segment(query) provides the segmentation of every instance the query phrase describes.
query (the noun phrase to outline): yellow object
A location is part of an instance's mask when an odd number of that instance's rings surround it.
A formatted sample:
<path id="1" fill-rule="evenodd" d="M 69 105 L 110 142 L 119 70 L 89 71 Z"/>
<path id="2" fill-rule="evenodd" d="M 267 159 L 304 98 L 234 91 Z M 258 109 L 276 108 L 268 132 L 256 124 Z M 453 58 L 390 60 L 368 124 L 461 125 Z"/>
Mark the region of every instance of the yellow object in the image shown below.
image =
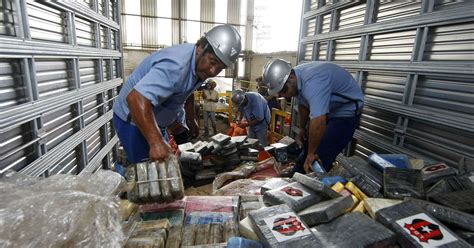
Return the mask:
<path id="1" fill-rule="evenodd" d="M 347 189 L 358 198 L 358 199 L 363 201 L 364 200 L 369 197 L 366 196 L 356 185 L 351 182 L 347 182 L 349 183 L 346 183 L 345 188 Z"/>
<path id="2" fill-rule="evenodd" d="M 357 211 L 363 213 L 365 213 L 366 210 L 364 206 L 364 201 L 360 201 L 351 211 L 351 212 L 355 212 Z"/>
<path id="3" fill-rule="evenodd" d="M 331 189 L 339 193 L 344 189 L 344 185 L 340 182 L 338 182 L 332 186 L 331 185 Z"/>

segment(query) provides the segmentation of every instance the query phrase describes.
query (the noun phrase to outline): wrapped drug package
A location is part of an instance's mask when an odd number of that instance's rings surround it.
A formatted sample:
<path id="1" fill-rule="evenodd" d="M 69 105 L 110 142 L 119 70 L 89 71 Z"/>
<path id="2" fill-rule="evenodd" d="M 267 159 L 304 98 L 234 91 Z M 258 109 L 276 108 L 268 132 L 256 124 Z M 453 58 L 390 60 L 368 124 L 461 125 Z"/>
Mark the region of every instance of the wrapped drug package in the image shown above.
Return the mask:
<path id="1" fill-rule="evenodd" d="M 343 214 L 352 207 L 353 203 L 352 197 L 348 196 L 342 196 L 340 197 L 324 201 L 314 205 L 302 210 L 302 211 L 298 212 L 298 215 L 307 225 L 311 227 L 322 223 L 326 223 L 331 221 L 337 217 Z"/>
<path id="2" fill-rule="evenodd" d="M 170 155 L 167 161 L 158 161 L 156 162 L 152 161 L 137 163 L 135 170 L 136 171 L 135 184 L 127 193 L 130 201 L 141 204 L 148 202 L 169 202 L 181 199 L 184 197 L 184 189 L 183 182 L 180 170 L 180 163 L 175 155 Z"/>
<path id="3" fill-rule="evenodd" d="M 278 205 L 253 211 L 249 213 L 249 216 L 256 229 L 257 235 L 265 247 L 282 247 L 321 247 L 319 241 L 311 232 L 307 225 L 286 205 L 282 204 L 283 205 Z"/>
<path id="4" fill-rule="evenodd" d="M 322 247 L 387 247 L 394 246 L 396 242 L 396 237 L 394 233 L 387 228 L 371 219 L 368 216 L 358 212 L 342 215 L 329 223 L 319 225 L 311 229 L 316 237 L 320 240 Z"/>
<path id="5" fill-rule="evenodd" d="M 310 206 L 320 202 L 325 199 L 319 192 L 314 191 L 298 182 L 294 182 L 276 189 L 268 191 L 264 193 L 263 198 L 264 203 L 271 206 L 276 205 L 283 204 L 287 204 L 292 210 L 296 211 L 300 211 Z"/>
<path id="6" fill-rule="evenodd" d="M 404 247 L 471 247 L 468 243 L 463 240 L 438 220 L 420 207 L 411 202 L 404 202 L 379 210 L 376 214 L 376 220 L 390 229 L 397 234 L 397 242 Z"/>

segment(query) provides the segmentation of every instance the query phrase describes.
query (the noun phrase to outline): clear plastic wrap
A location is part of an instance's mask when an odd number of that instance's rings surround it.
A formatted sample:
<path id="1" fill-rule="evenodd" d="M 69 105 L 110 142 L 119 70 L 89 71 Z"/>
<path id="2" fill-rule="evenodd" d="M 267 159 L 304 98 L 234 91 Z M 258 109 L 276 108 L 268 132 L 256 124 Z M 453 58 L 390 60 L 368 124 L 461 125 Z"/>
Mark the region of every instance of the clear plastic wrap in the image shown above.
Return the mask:
<path id="1" fill-rule="evenodd" d="M 264 208 L 250 212 L 249 215 L 258 237 L 265 247 L 277 247 L 275 248 L 284 247 L 321 247 L 319 241 L 311 232 L 305 223 L 301 221 L 299 217 L 287 205 L 284 204 L 278 205 L 272 207 Z"/>
<path id="2" fill-rule="evenodd" d="M 261 195 L 249 195 L 245 194 L 247 195 L 241 195 L 240 198 L 239 215 L 239 219 L 241 220 L 247 217 L 249 212 L 264 207 L 263 198 Z"/>
<path id="3" fill-rule="evenodd" d="M 137 163 L 135 168 L 136 172 L 135 185 L 128 190 L 128 199 L 133 202 L 137 203 L 156 202 L 170 202 L 174 200 L 182 199 L 184 196 L 184 189 L 182 177 L 180 171 L 180 165 L 176 155 L 170 155 L 170 157 L 165 161 L 152 162 L 152 161 Z"/>
<path id="4" fill-rule="evenodd" d="M 374 221 L 362 213 L 357 212 L 344 215 L 336 219 L 329 223 L 319 225 L 311 229 L 316 237 L 321 241 L 323 247 L 390 247 L 395 245 L 396 241 L 396 235 L 391 231 L 382 225 Z"/>
<path id="5" fill-rule="evenodd" d="M 248 179 L 240 179 L 226 185 L 213 193 L 213 195 L 230 196 L 235 196 L 245 194 L 258 194 L 260 193 L 260 189 L 265 182 L 264 181 Z"/>
<path id="6" fill-rule="evenodd" d="M 262 195 L 267 191 L 274 189 L 279 188 L 290 183 L 291 181 L 290 179 L 284 178 L 271 178 L 267 180 L 266 180 L 264 185 L 262 185 L 260 192 Z"/>
<path id="7" fill-rule="evenodd" d="M 217 190 L 221 188 L 227 181 L 231 180 L 242 179 L 246 178 L 252 173 L 256 171 L 256 166 L 254 162 L 246 162 L 234 170 L 230 172 L 221 173 L 216 176 L 212 184 L 213 190 L 213 192 L 217 192 Z"/>
<path id="8" fill-rule="evenodd" d="M 449 166 L 444 163 L 439 163 L 430 165 L 424 167 L 421 171 L 422 176 L 425 187 L 430 185 L 438 181 L 443 178 L 454 176 L 456 176 L 458 172 L 455 168 Z"/>
<path id="9" fill-rule="evenodd" d="M 345 212 L 352 207 L 353 203 L 352 197 L 348 196 L 344 196 L 333 199 L 321 202 L 315 205 L 309 207 L 299 212 L 298 211 L 298 216 L 310 227 L 323 223 L 329 222 Z"/>
<path id="10" fill-rule="evenodd" d="M 388 167 L 384 171 L 384 195 L 386 198 L 401 199 L 405 197 L 424 198 L 425 194 L 421 174 L 419 170 L 405 169 Z"/>
<path id="11" fill-rule="evenodd" d="M 439 221 L 420 207 L 411 202 L 406 201 L 396 205 L 379 210 L 376 214 L 376 220 L 390 229 L 397 234 L 397 242 L 403 247 L 426 247 L 428 244 L 432 247 L 472 247 Z"/>
<path id="12" fill-rule="evenodd" d="M 401 200 L 392 199 L 376 198 L 367 198 L 364 202 L 364 206 L 367 211 L 372 218 L 375 219 L 375 216 L 376 212 L 384 208 L 392 206 L 398 204 L 402 202 Z"/>
<path id="13" fill-rule="evenodd" d="M 183 232 L 183 246 L 190 246 L 223 243 L 231 236 L 235 236 L 236 224 L 233 219 L 234 219 L 233 213 L 211 212 L 194 212 L 187 215 Z"/>
<path id="14" fill-rule="evenodd" d="M 298 182 L 316 192 L 320 192 L 324 197 L 331 198 L 336 198 L 341 196 L 340 194 L 333 190 L 322 182 L 317 179 L 309 177 L 300 173 L 295 173 L 293 177 L 291 178 L 295 181 Z"/>
<path id="15" fill-rule="evenodd" d="M 26 181 L 21 183 L 22 175 L 15 175 L 15 180 L 4 178 L 0 179 L 0 192 L 2 196 L 0 203 L 0 247 L 106 247 L 118 247 L 124 244 L 125 237 L 122 231 L 119 208 L 116 197 L 112 195 L 122 183 L 123 178 L 117 173 L 100 172 L 86 176 L 56 175 L 40 180 L 35 183 L 29 177 L 24 177 Z M 23 186 L 16 187 L 15 181 Z"/>
<path id="16" fill-rule="evenodd" d="M 283 204 L 287 204 L 292 210 L 296 211 L 300 211 L 310 206 L 320 202 L 325 198 L 318 193 L 305 186 L 298 182 L 294 182 L 276 189 L 265 192 L 263 196 L 264 203 L 271 206 L 276 205 Z"/>

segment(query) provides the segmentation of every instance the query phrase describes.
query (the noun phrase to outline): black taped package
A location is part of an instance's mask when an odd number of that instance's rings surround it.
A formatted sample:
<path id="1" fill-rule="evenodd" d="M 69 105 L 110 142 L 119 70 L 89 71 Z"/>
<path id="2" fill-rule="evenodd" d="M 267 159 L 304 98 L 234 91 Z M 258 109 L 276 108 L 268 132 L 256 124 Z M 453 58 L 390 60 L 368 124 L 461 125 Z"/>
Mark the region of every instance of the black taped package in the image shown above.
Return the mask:
<path id="1" fill-rule="evenodd" d="M 354 212 L 342 216 L 329 223 L 319 225 L 311 229 L 316 237 L 321 241 L 323 247 L 389 247 L 395 245 L 396 241 L 396 235 L 392 231 L 371 219 L 366 215 L 359 212 Z"/>
<path id="2" fill-rule="evenodd" d="M 309 207 L 299 212 L 298 211 L 298 215 L 307 225 L 311 227 L 322 223 L 326 223 L 341 215 L 345 213 L 346 210 L 351 208 L 354 203 L 351 196 L 343 196 L 337 198 L 321 202 L 315 205 Z"/>
<path id="3" fill-rule="evenodd" d="M 450 225 L 459 227 L 469 231 L 474 232 L 474 215 L 469 214 L 459 211 L 455 209 L 444 206 L 427 201 L 410 198 L 407 200 L 421 207 L 436 218 L 446 224 L 450 224 Z"/>
<path id="4" fill-rule="evenodd" d="M 419 170 L 397 168 L 389 167 L 384 170 L 384 196 L 388 198 L 399 199 L 403 199 L 404 197 L 423 198 L 425 197 L 422 178 Z"/>
<path id="5" fill-rule="evenodd" d="M 277 248 L 290 247 L 298 248 L 303 247 L 321 247 L 320 243 L 316 237 L 311 232 L 307 225 L 286 205 L 282 204 L 283 205 L 277 205 L 272 207 L 264 208 L 250 212 L 249 215 L 251 221 L 256 228 L 255 230 L 258 237 L 265 247 L 273 247 Z"/>
<path id="6" fill-rule="evenodd" d="M 337 160 L 348 172 L 354 176 L 360 175 L 364 175 L 371 179 L 374 182 L 382 187 L 383 183 L 383 176 L 382 172 L 379 171 L 373 167 L 365 160 L 360 157 L 356 156 L 346 157 L 342 155 L 338 155 Z"/>
<path id="7" fill-rule="evenodd" d="M 464 190 L 460 191 L 438 194 L 431 197 L 430 196 L 430 200 L 449 207 L 462 211 L 469 213 L 474 214 L 474 190 Z"/>
<path id="8" fill-rule="evenodd" d="M 438 220 L 430 214 L 412 202 L 407 201 L 396 205 L 379 210 L 376 214 L 376 220 L 390 229 L 397 234 L 397 242 L 403 247 L 470 247 L 470 245 L 463 240 L 457 235 Z"/>
<path id="9" fill-rule="evenodd" d="M 458 175 L 457 174 L 457 170 L 454 168 L 449 166 L 444 163 L 438 163 L 436 164 L 428 165 L 421 170 L 424 184 L 426 186 L 433 184 L 443 178 L 449 177 Z"/>
<path id="10" fill-rule="evenodd" d="M 368 177 L 364 175 L 359 175 L 355 177 L 354 177 L 351 181 L 367 195 L 370 197 L 377 198 L 383 198 L 383 196 L 381 192 L 382 188 L 381 185 L 379 185 Z"/>
<path id="11" fill-rule="evenodd" d="M 304 175 L 300 173 L 295 173 L 293 177 L 292 178 L 293 180 L 300 183 L 314 191 L 322 193 L 325 197 L 330 198 L 336 198 L 341 196 L 340 194 L 333 190 L 327 185 L 315 178 L 312 178 L 308 176 Z"/>
<path id="12" fill-rule="evenodd" d="M 270 206 L 282 204 L 286 204 L 292 209 L 297 212 L 302 210 L 310 206 L 320 202 L 325 199 L 325 198 L 318 193 L 312 190 L 297 182 L 296 182 L 265 192 L 263 196 L 263 200 L 265 204 Z"/>

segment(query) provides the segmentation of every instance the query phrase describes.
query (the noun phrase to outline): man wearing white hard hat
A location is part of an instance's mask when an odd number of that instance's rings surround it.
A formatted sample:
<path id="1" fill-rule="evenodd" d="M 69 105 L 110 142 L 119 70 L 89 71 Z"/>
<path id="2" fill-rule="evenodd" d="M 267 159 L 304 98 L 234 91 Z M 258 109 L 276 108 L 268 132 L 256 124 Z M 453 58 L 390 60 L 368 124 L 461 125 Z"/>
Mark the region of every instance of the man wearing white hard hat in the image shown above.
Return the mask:
<path id="1" fill-rule="evenodd" d="M 270 95 L 277 94 L 281 97 L 297 97 L 300 120 L 300 139 L 303 144 L 307 143 L 306 155 L 303 162 L 294 169 L 298 172 L 311 172 L 313 161 L 318 161 L 326 171 L 330 170 L 333 162 L 337 156 L 351 140 L 359 121 L 364 101 L 364 97 L 360 87 L 349 72 L 334 63 L 317 61 L 300 65 L 292 68 L 289 62 L 281 59 L 275 59 L 265 65 L 262 77 L 263 82 L 267 85 Z M 309 119 L 309 128 L 305 128 Z"/>
<path id="2" fill-rule="evenodd" d="M 150 55 L 137 67 L 123 86 L 113 107 L 114 115 L 113 120 L 116 131 L 127 155 L 128 160 L 132 163 L 136 163 L 148 158 L 152 160 L 166 160 L 172 150 L 167 142 L 166 128 L 173 133 L 182 133 L 182 129 L 186 131 L 188 123 L 190 131 L 196 136 L 200 133 L 194 117 L 194 99 L 186 100 L 193 97 L 193 93 L 207 78 L 216 76 L 224 69 L 233 66 L 241 50 L 241 37 L 235 28 L 229 25 L 218 25 L 210 30 L 195 44 L 188 43 L 174 46 L 160 50 Z"/>

